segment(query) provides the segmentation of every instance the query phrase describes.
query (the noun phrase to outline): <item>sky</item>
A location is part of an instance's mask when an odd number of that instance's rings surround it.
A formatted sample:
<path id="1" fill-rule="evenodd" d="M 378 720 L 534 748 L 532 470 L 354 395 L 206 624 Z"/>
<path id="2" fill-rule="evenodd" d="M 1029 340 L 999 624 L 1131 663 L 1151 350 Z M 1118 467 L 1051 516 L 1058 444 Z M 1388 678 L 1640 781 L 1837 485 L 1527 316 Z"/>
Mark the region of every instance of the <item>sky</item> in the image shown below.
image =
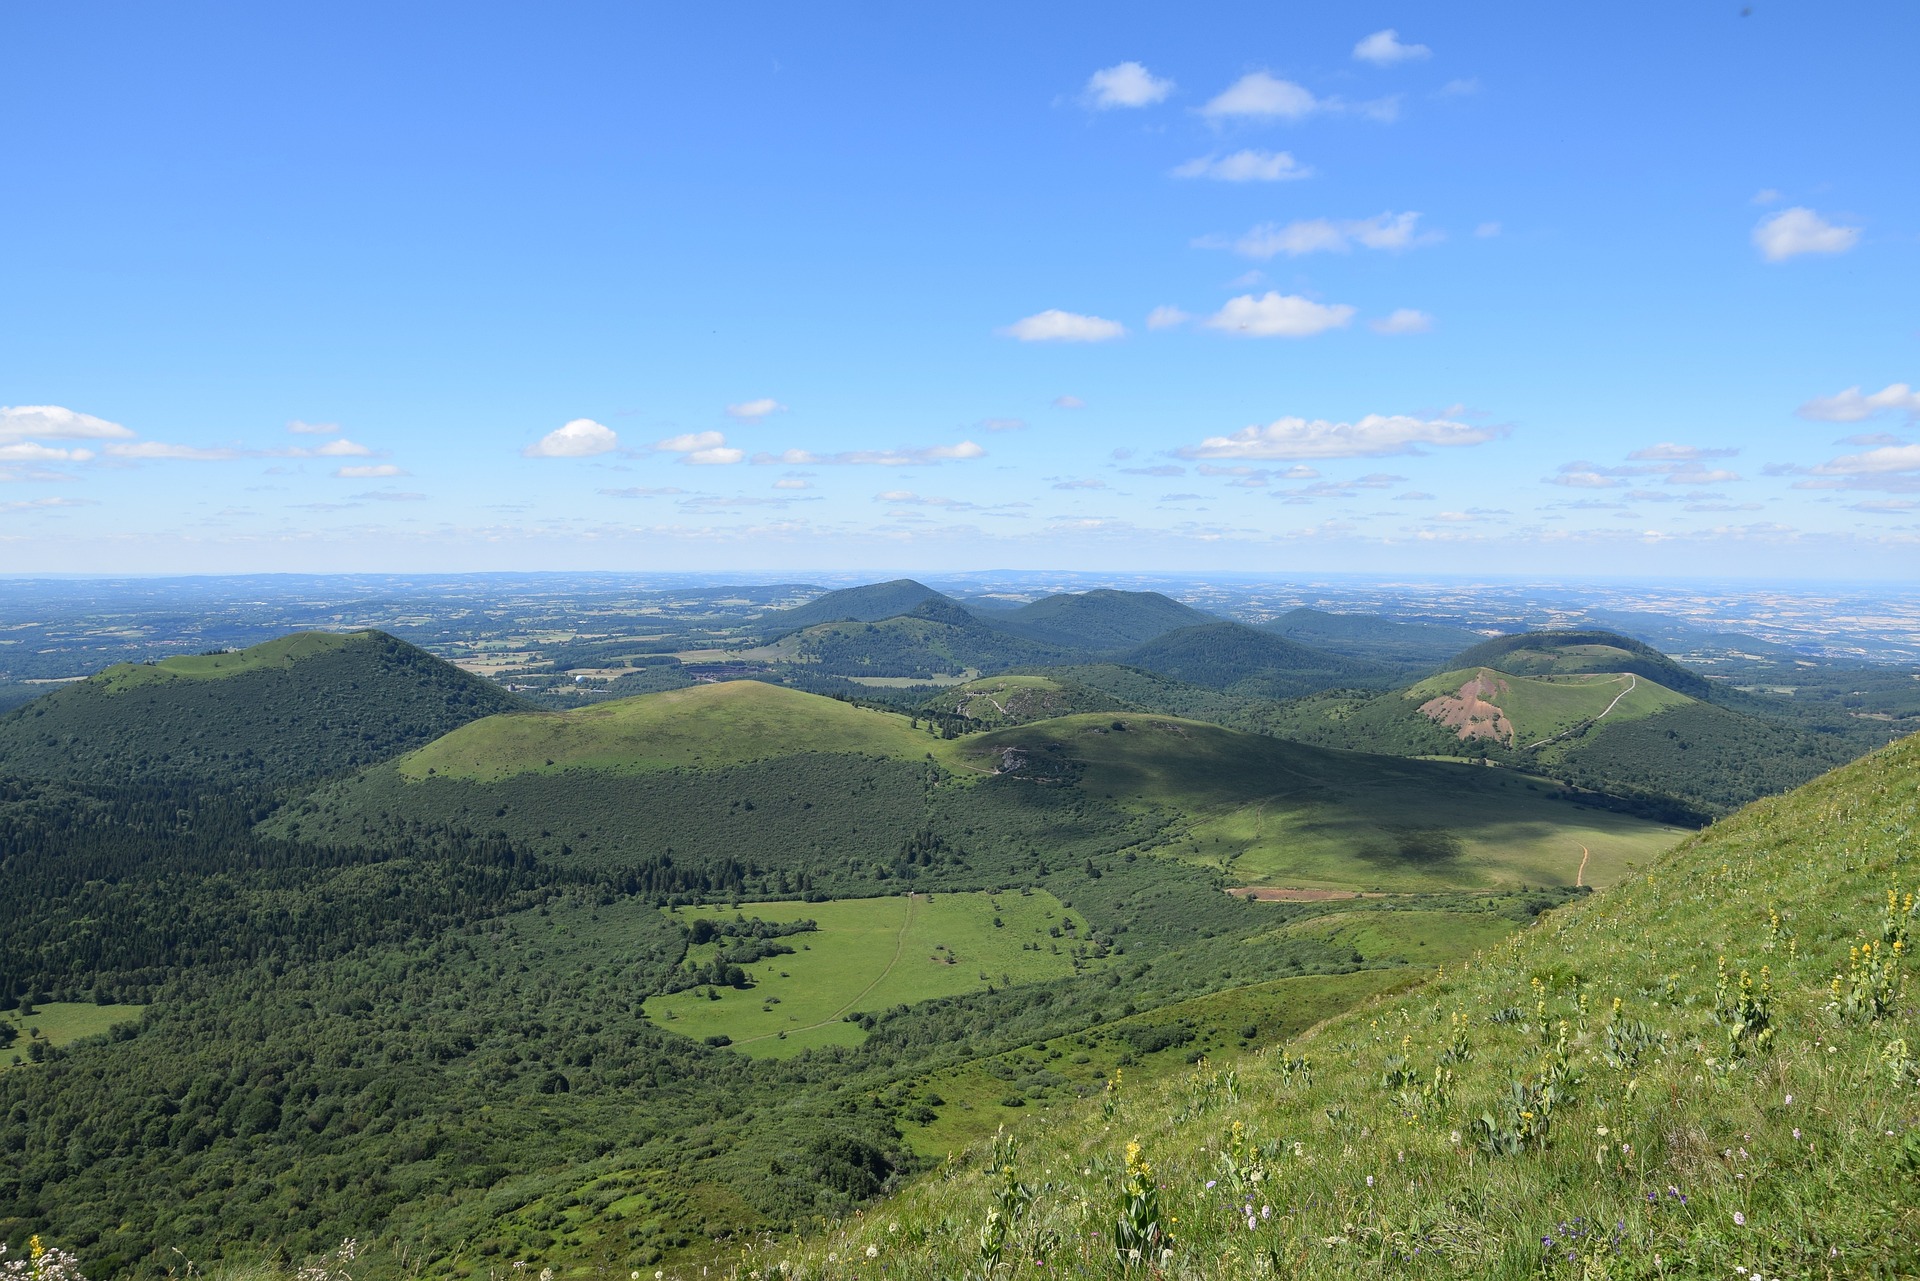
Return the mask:
<path id="1" fill-rule="evenodd" d="M 0 573 L 555 570 L 1401 572 L 1920 579 L 1920 168 L 1913 165 L 1911 50 L 1920 45 L 1920 7 L 1903 4 L 1046 5 L 38 5 L 0 0 L 0 161 L 16 179 L 0 210 Z"/>

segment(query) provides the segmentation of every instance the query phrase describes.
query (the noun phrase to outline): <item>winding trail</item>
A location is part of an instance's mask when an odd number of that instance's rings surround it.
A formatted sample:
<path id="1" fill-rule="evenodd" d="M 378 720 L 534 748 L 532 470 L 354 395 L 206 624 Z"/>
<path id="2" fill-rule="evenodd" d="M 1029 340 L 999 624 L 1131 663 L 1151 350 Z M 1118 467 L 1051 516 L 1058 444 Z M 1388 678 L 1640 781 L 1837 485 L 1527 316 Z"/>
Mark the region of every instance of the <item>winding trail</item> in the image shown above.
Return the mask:
<path id="1" fill-rule="evenodd" d="M 1521 750 L 1531 751 L 1535 748 L 1549 744 L 1604 719 L 1624 697 L 1633 692 L 1637 685 L 1637 676 L 1629 673 L 1627 686 L 1597 715 L 1561 733 L 1528 745 Z"/>
<path id="2" fill-rule="evenodd" d="M 1589 860 L 1589 851 L 1587 846 L 1583 844 L 1581 861 L 1577 870 L 1575 888 L 1583 887 L 1584 872 Z"/>
<path id="3" fill-rule="evenodd" d="M 896 940 L 895 952 L 882 972 L 866 987 L 830 1016 L 816 1023 L 797 1028 L 788 1028 L 732 1042 L 738 1045 L 778 1038 L 783 1031 L 788 1035 L 813 1030 L 839 1022 L 861 1001 L 884 981 L 900 961 L 904 953 L 906 938 L 914 917 L 914 907 L 920 896 L 911 893 L 906 896 L 906 914 Z"/>

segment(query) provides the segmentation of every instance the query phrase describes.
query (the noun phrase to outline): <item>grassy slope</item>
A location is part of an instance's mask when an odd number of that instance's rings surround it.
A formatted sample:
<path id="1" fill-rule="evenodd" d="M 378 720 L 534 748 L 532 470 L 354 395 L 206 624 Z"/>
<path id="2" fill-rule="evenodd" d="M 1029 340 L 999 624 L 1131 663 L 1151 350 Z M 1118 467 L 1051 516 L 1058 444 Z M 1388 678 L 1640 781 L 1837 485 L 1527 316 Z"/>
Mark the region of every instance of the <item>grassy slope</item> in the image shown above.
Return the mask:
<path id="1" fill-rule="evenodd" d="M 1888 886 L 1910 891 L 1920 879 L 1920 740 L 1910 739 L 1711 828 L 1639 874 L 1417 989 L 1344 1015 L 1227 1076 L 1210 1070 L 1122 1094 L 1110 1120 L 1093 1106 L 1021 1134 L 1015 1177 L 1037 1189 L 1012 1233 L 1010 1276 L 1119 1275 L 1110 1244 L 1128 1140 L 1140 1142 L 1174 1238 L 1171 1271 L 1186 1277 L 1409 1275 L 1621 1277 L 1913 1275 L 1920 1267 L 1920 1033 L 1911 978 L 1884 1018 L 1844 1013 L 1829 987 L 1854 946 L 1898 930 L 1920 939 L 1920 918 L 1883 909 Z M 789 1257 L 805 1277 L 856 1275 L 871 1245 L 895 1278 L 954 1277 L 975 1264 L 987 1210 L 1006 1181 L 979 1153 L 829 1236 L 746 1252 L 742 1272 Z M 1507 1127 L 1512 1083 L 1540 1083 L 1563 1033 L 1571 1072 L 1542 1140 L 1508 1156 L 1480 1150 L 1472 1123 L 1485 1114 Z M 1772 1047 L 1730 1056 L 1716 970 L 1769 980 Z M 1452 1075 L 1440 1095 L 1382 1084 L 1393 1057 L 1430 1085 L 1442 1065 Z M 1236 1182 L 1234 1166 L 1262 1168 L 1260 1182 Z"/>
<path id="2" fill-rule="evenodd" d="M 759 621 L 759 630 L 768 635 L 777 635 L 818 624 L 845 620 L 876 621 L 907 613 L 926 600 L 942 595 L 910 578 L 829 592 L 801 606 L 766 614 Z"/>
<path id="3" fill-rule="evenodd" d="M 117 664 L 101 672 L 89 682 L 101 692 L 116 693 L 177 680 L 216 680 L 267 670 L 284 670 L 301 661 L 347 648 L 356 642 L 353 635 L 315 632 L 293 634 L 234 652 L 170 657 L 151 664 Z"/>
<path id="4" fill-rule="evenodd" d="M 737 1049 L 757 1057 L 788 1057 L 818 1046 L 858 1044 L 867 1034 L 844 1015 L 1016 983 L 1039 982 L 1072 974 L 1072 959 L 1046 929 L 1071 915 L 1046 891 L 921 895 L 815 903 L 744 903 L 737 912 L 773 922 L 814 919 L 820 929 L 779 940 L 795 950 L 746 967 L 756 986 L 744 991 L 698 988 L 648 999 L 647 1015 L 663 1027 L 697 1039 L 726 1034 Z M 675 919 L 730 918 L 737 909 L 713 905 L 675 910 Z M 690 961 L 708 961 L 720 944 L 690 947 Z"/>
<path id="5" fill-rule="evenodd" d="M 1709 682 L 1650 646 L 1617 633 L 1600 630 L 1532 632 L 1490 639 L 1461 652 L 1449 665 L 1456 668 L 1487 666 L 1519 675 L 1573 674 L 1587 672 L 1631 672 L 1693 697 L 1707 697 Z"/>
<path id="6" fill-rule="evenodd" d="M 1430 677 L 1409 687 L 1403 695 L 1415 711 L 1430 699 L 1455 696 L 1464 685 L 1478 678 L 1505 684 L 1504 692 L 1491 696 L 1515 729 L 1516 746 L 1523 747 L 1555 737 L 1604 714 L 1607 728 L 1695 701 L 1644 677 L 1607 673 L 1530 677 L 1482 668 L 1456 670 Z M 1470 740 L 1463 751 L 1475 746 Z"/>
<path id="7" fill-rule="evenodd" d="M 398 761 L 401 776 L 417 781 L 430 775 L 492 782 L 517 774 L 562 772 L 573 767 L 625 773 L 644 773 L 685 767 L 714 768 L 812 751 L 913 758 L 927 751 L 928 737 L 911 729 L 906 718 L 750 680 L 699 685 L 557 713 L 515 713 L 469 724 Z"/>
<path id="8" fill-rule="evenodd" d="M 1060 678 L 1037 674 L 993 676 L 955 686 L 927 700 L 924 706 L 934 710 L 959 714 L 990 725 L 1014 725 L 1070 714 L 1125 709 L 1122 701 Z"/>
<path id="9" fill-rule="evenodd" d="M 985 769 L 1000 765 L 1011 748 L 1049 767 L 1072 769 L 1085 792 L 1173 810 L 1185 819 L 1163 852 L 1221 867 L 1243 883 L 1409 891 L 1496 885 L 1573 884 L 1584 844 L 1590 852 L 1584 883 L 1601 886 L 1655 855 L 1682 835 L 1672 829 L 1611 812 L 1584 809 L 1553 798 L 1560 789 L 1552 783 L 1472 766 L 1335 752 L 1164 717 L 1124 717 L 1125 731 L 1115 731 L 1112 716 L 1086 714 L 970 737 L 946 746 L 959 763 Z M 1447 845 L 1407 851 L 1405 837 L 1438 829 L 1459 842 L 1453 857 L 1434 856 Z"/>

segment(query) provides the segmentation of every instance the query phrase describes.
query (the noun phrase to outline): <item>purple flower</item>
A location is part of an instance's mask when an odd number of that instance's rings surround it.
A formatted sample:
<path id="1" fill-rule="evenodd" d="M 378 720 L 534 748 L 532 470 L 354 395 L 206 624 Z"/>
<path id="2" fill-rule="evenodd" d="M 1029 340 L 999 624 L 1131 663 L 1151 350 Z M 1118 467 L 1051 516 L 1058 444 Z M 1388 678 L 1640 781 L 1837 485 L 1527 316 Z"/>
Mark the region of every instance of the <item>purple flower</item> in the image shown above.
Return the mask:
<path id="1" fill-rule="evenodd" d="M 1743 1212 L 1736 1211 L 1733 1216 L 1736 1226 L 1744 1227 L 1747 1223 Z"/>

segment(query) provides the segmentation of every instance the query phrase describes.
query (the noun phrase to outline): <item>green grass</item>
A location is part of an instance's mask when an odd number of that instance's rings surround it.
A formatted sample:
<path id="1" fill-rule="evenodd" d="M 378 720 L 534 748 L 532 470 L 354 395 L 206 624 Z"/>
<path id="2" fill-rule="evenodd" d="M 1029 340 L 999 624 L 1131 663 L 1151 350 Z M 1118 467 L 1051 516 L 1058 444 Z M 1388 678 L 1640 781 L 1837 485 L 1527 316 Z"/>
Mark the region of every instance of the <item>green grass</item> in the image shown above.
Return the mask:
<path id="1" fill-rule="evenodd" d="M 507 713 L 471 723 L 402 758 L 397 764 L 402 777 L 416 781 L 429 775 L 489 782 L 524 773 L 559 773 L 575 768 L 624 773 L 643 773 L 690 767 L 710 769 L 807 752 L 921 758 L 934 744 L 927 734 L 913 730 L 906 716 L 868 709 L 759 682 L 735 681 L 700 685 L 554 713 Z"/>
<path id="2" fill-rule="evenodd" d="M 1321 937 L 1356 951 L 1368 962 L 1397 961 L 1413 965 L 1437 966 L 1452 963 L 1493 946 L 1510 934 L 1516 924 L 1508 917 L 1428 909 L 1372 910 L 1361 908 L 1315 917 L 1286 926 L 1279 933 L 1297 937 Z"/>
<path id="3" fill-rule="evenodd" d="M 989 1207 L 1017 1204 L 1009 1234 L 1010 1277 L 1129 1275 L 1112 1247 L 1115 1218 L 1128 1213 L 1127 1144 L 1149 1165 L 1160 1222 L 1172 1231 L 1165 1275 L 1189 1278 L 1407 1276 L 1566 1278 L 1913 1276 L 1920 1273 L 1920 979 L 1896 974 L 1880 1014 L 1838 1000 L 1852 948 L 1920 938 L 1910 893 L 1920 888 L 1920 740 L 1909 739 L 1783 797 L 1761 801 L 1690 840 L 1654 865 L 1408 992 L 1369 1003 L 1227 1071 L 1214 1067 L 1124 1090 L 1110 1116 L 1090 1101 L 1019 1129 L 1017 1151 L 976 1149 L 887 1203 L 818 1236 L 747 1251 L 738 1275 L 788 1259 L 798 1276 L 864 1275 L 832 1260 L 879 1259 L 901 1281 L 959 1276 L 975 1266 Z M 1743 972 L 1758 1004 L 1739 1005 Z M 1006 1201 L 1009 1176 L 1032 1192 Z"/>
<path id="4" fill-rule="evenodd" d="M 1604 715 L 1605 725 L 1632 721 L 1696 701 L 1643 677 L 1624 674 L 1598 673 L 1552 676 L 1521 676 L 1485 667 L 1454 671 L 1430 677 L 1408 688 L 1404 697 L 1416 708 L 1432 699 L 1457 695 L 1462 686 L 1478 678 L 1496 686 L 1498 692 L 1481 696 L 1499 707 L 1513 727 L 1516 747 L 1525 747 L 1561 734 L 1584 722 Z"/>
<path id="5" fill-rule="evenodd" d="M 158 683 L 179 679 L 203 680 L 220 679 L 268 669 L 284 669 L 300 661 L 370 639 L 370 634 L 339 634 L 320 632 L 307 632 L 288 635 L 237 652 L 169 657 L 153 664 L 117 664 L 102 671 L 89 682 L 107 693 L 121 693 Z"/>
<path id="6" fill-rule="evenodd" d="M 1371 969 L 1342 974 L 1292 977 L 1228 989 L 1109 1023 L 1097 1030 L 1055 1038 L 917 1078 L 908 1087 L 914 1098 L 941 1101 L 930 1109 L 936 1119 L 902 1127 L 909 1145 L 922 1156 L 937 1159 L 992 1134 L 999 1126 L 1040 1124 L 1035 1116 L 1071 1107 L 1082 1098 L 1100 1093 L 1117 1070 L 1134 1087 L 1188 1073 L 1196 1054 L 1225 1065 L 1249 1053 L 1249 1047 L 1285 1039 L 1364 1000 L 1418 981 L 1423 972 L 1403 969 Z M 1130 1035 L 1177 1027 L 1193 1037 L 1145 1053 Z"/>
<path id="7" fill-rule="evenodd" d="M 14 1028 L 17 1035 L 11 1046 L 0 1050 L 0 1070 L 28 1062 L 29 1045 L 35 1034 L 51 1046 L 57 1048 L 85 1038 L 104 1034 L 117 1024 L 138 1019 L 145 1007 L 140 1005 L 103 1005 L 73 1002 L 49 1002 L 34 1007 L 35 1013 L 25 1016 L 17 1009 L 0 1013 L 0 1023 Z"/>
<path id="8" fill-rule="evenodd" d="M 1158 852 L 1219 868 L 1241 884 L 1413 892 L 1453 889 L 1575 884 L 1585 846 L 1588 862 L 1582 884 L 1605 885 L 1674 844 L 1685 833 L 1627 815 L 1577 806 L 1559 798 L 1563 785 L 1503 770 L 1331 751 L 1165 717 L 1082 715 L 972 737 L 946 745 L 950 759 L 980 771 L 1003 765 L 1007 749 L 1017 749 L 1045 769 L 1069 771 L 1084 791 L 1131 805 L 1158 805 L 1185 816 Z"/>
<path id="9" fill-rule="evenodd" d="M 755 986 L 746 990 L 700 987 L 648 999 L 645 1013 L 657 1024 L 696 1039 L 727 1035 L 736 1049 L 757 1057 L 788 1057 L 821 1046 L 859 1044 L 867 1033 L 845 1016 L 936 998 L 1064 977 L 1074 973 L 1068 919 L 1084 933 L 1085 921 L 1044 890 L 985 893 L 944 893 L 811 903 L 785 902 L 670 909 L 672 918 L 686 923 L 702 916 L 723 920 L 738 914 L 774 922 L 814 919 L 821 928 L 779 940 L 796 950 L 746 966 Z M 689 948 L 689 962 L 708 961 L 719 943 Z"/>

